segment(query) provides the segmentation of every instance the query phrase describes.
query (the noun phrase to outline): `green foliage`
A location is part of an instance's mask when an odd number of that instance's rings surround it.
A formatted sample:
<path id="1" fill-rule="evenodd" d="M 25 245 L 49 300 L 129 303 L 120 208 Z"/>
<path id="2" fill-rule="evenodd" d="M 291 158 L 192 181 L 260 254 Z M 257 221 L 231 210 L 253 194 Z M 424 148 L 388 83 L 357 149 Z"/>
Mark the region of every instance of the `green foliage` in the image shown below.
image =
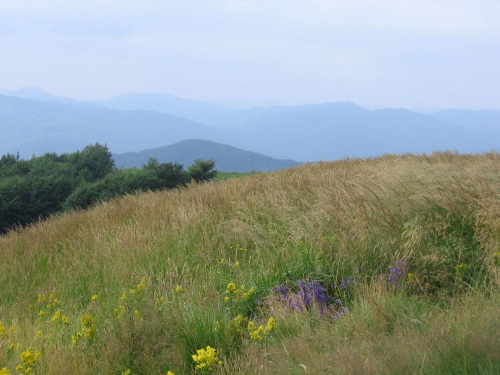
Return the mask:
<path id="1" fill-rule="evenodd" d="M 208 160 L 196 159 L 192 165 L 188 169 L 191 178 L 197 181 L 197 182 L 201 182 L 213 179 L 216 175 L 216 171 L 213 170 L 216 162 L 212 159 Z"/>
<path id="2" fill-rule="evenodd" d="M 104 177 L 115 169 L 114 163 L 111 153 L 107 147 L 96 143 L 97 144 L 87 146 L 80 152 L 73 153 L 68 157 L 68 161 L 73 165 L 77 172 L 79 177 L 88 182 L 93 182 Z"/>
<path id="3" fill-rule="evenodd" d="M 184 171 L 182 165 L 175 163 L 159 163 L 153 158 L 142 169 L 119 170 L 115 168 L 111 153 L 106 145 L 97 143 L 75 153 L 58 155 L 53 152 L 27 160 L 20 160 L 18 155 L 7 154 L 0 158 L 0 234 L 17 225 L 23 226 L 61 211 L 72 209 L 84 209 L 108 199 L 140 191 L 170 189 L 185 185 L 192 179 L 199 181 L 209 180 L 215 176 L 213 161 L 198 160 L 188 171 Z"/>

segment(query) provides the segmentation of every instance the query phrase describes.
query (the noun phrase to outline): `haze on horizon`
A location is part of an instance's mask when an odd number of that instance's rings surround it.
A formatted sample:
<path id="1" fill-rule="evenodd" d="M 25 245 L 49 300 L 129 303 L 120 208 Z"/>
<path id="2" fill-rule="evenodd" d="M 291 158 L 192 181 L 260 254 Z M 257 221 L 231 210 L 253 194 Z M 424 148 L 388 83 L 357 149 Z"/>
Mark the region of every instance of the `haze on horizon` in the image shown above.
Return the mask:
<path id="1" fill-rule="evenodd" d="M 129 92 L 160 92 L 182 97 L 210 101 L 255 100 L 295 104 L 336 101 L 350 101 L 368 107 L 500 109 L 500 73 L 500 2 L 496 0 L 358 0 L 354 1 L 298 0 L 215 0 L 211 1 L 197 0 L 169 1 L 153 0 L 91 0 L 84 2 L 57 0 L 0 1 L 0 89 L 12 90 L 27 86 L 35 86 L 54 94 L 82 100 L 98 100 Z"/>

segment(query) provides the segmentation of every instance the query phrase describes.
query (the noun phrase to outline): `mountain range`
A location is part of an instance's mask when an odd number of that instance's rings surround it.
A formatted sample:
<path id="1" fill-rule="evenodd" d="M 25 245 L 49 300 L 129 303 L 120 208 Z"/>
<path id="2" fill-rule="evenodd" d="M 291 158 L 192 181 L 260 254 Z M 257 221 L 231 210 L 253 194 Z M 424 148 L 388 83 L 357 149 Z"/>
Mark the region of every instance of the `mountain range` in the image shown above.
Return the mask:
<path id="1" fill-rule="evenodd" d="M 0 154 L 19 152 L 23 158 L 48 152 L 72 152 L 94 142 L 106 143 L 114 155 L 159 148 L 190 139 L 212 141 L 275 158 L 302 161 L 332 160 L 344 157 L 369 157 L 389 153 L 427 153 L 440 150 L 450 150 L 466 153 L 496 151 L 500 150 L 500 111 L 476 111 L 453 109 L 424 114 L 400 109 L 369 110 L 349 102 L 330 103 L 232 110 L 218 105 L 161 94 L 129 94 L 94 103 L 53 96 L 33 87 L 0 95 Z"/>

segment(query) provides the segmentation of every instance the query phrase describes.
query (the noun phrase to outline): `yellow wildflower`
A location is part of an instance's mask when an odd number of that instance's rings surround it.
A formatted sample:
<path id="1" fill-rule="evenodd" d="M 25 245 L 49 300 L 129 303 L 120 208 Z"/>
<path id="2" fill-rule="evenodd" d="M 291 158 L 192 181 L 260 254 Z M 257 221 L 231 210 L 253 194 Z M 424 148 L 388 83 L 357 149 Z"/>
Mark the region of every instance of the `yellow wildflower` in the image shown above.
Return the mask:
<path id="1" fill-rule="evenodd" d="M 0 370 L 0 375 L 11 375 L 11 374 L 10 370 L 4 367 L 1 369 Z"/>
<path id="2" fill-rule="evenodd" d="M 183 287 L 179 285 L 177 285 L 175 289 L 176 294 L 177 293 L 180 293 L 184 291 Z"/>
<path id="3" fill-rule="evenodd" d="M 114 312 L 117 318 L 120 319 L 122 318 L 124 314 L 126 309 L 124 305 L 119 305 L 118 308 L 115 309 Z"/>
<path id="4" fill-rule="evenodd" d="M 41 357 L 43 352 L 39 351 L 34 351 L 32 347 L 29 347 L 27 350 L 21 353 L 21 359 L 24 364 L 28 367 L 32 367 Z"/>
<path id="5" fill-rule="evenodd" d="M 96 294 L 94 295 L 92 295 L 91 300 L 92 301 L 97 301 L 98 297 L 98 295 Z"/>
<path id="6" fill-rule="evenodd" d="M 54 323 L 58 322 L 61 316 L 61 311 L 59 310 L 57 310 L 54 314 L 51 319 L 52 322 Z"/>
<path id="7" fill-rule="evenodd" d="M 222 365 L 222 363 L 219 359 L 217 350 L 207 345 L 206 349 L 201 349 L 197 350 L 197 354 L 192 355 L 192 360 L 198 364 L 194 368 L 203 371 L 211 371 L 215 365 Z"/>
<path id="8" fill-rule="evenodd" d="M 263 336 L 262 338 L 261 334 L 263 330 L 263 326 L 261 324 L 258 328 L 252 331 L 250 331 L 250 336 L 252 339 L 257 341 L 257 340 L 261 341 L 263 340 Z"/>
<path id="9" fill-rule="evenodd" d="M 83 316 L 80 319 L 82 327 L 81 334 L 86 338 L 90 340 L 94 338 L 96 334 L 97 329 L 97 325 L 94 322 L 94 318 L 91 314 L 87 314 Z M 77 332 L 77 336 L 78 338 L 78 334 Z"/>
<path id="10" fill-rule="evenodd" d="M 87 327 L 91 326 L 94 322 L 94 320 L 93 316 L 89 314 L 86 314 L 82 316 L 80 320 L 82 326 Z"/>
<path id="11" fill-rule="evenodd" d="M 267 323 L 266 327 L 266 331 L 269 332 L 275 328 L 276 327 L 276 323 L 274 318 L 272 317 L 270 317 Z"/>

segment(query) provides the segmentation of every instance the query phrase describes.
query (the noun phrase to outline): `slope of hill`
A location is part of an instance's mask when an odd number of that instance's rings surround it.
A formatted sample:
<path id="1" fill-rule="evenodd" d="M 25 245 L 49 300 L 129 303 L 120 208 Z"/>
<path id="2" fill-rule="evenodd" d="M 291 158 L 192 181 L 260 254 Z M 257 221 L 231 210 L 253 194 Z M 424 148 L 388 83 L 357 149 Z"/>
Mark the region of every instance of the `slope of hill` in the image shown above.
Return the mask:
<path id="1" fill-rule="evenodd" d="M 133 195 L 107 202 L 90 210 L 56 216 L 35 226 L 0 237 L 0 362 L 5 374 L 20 366 L 41 374 L 137 374 L 198 374 L 197 366 L 212 366 L 212 374 L 254 374 L 257 368 L 268 374 L 332 373 L 387 374 L 413 373 L 436 374 L 496 374 L 500 368 L 498 307 L 500 303 L 500 184 L 500 153 L 471 156 L 445 153 L 423 156 L 388 156 L 367 160 L 350 160 L 301 166 L 283 171 L 198 185 L 179 190 Z"/>
<path id="2" fill-rule="evenodd" d="M 187 140 L 167 146 L 131 153 L 117 154 L 113 156 L 116 167 L 123 168 L 140 167 L 147 163 L 150 158 L 156 158 L 160 163 L 171 162 L 175 162 L 187 166 L 192 165 L 195 159 L 214 159 L 216 162 L 215 169 L 219 171 L 232 172 L 269 171 L 274 171 L 299 165 L 300 163 L 290 160 L 280 160 L 229 146 L 209 141 L 199 140 Z"/>
<path id="3" fill-rule="evenodd" d="M 181 98 L 161 93 L 147 93 L 143 94 L 129 93 L 98 102 L 101 104 L 113 109 L 128 110 L 147 110 L 170 114 L 181 117 L 186 119 L 204 124 L 212 123 L 222 114 L 230 111 L 230 110 L 218 105 L 203 102 L 194 100 Z"/>

